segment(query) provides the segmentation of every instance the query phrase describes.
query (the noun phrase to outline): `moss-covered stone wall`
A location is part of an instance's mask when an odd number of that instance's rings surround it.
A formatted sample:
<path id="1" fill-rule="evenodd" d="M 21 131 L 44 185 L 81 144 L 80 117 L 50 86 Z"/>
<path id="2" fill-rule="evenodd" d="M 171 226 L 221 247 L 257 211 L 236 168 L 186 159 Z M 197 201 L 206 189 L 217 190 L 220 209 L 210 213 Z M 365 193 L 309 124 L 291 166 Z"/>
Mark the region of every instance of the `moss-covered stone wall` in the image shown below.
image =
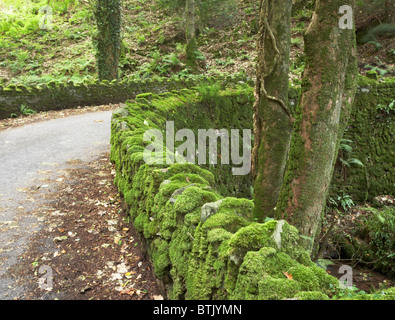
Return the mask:
<path id="1" fill-rule="evenodd" d="M 395 100 L 395 83 L 392 79 L 380 84 L 374 80 L 360 79 L 358 91 L 347 130 L 345 131 L 344 138 L 352 142 L 345 142 L 352 148 L 352 152 L 341 155 L 346 161 L 353 158 L 360 160 L 364 166 L 352 164 L 348 166 L 338 162 L 332 183 L 332 193 L 341 195 L 342 193 L 350 195 L 355 202 L 362 203 L 366 201 L 370 201 L 375 197 L 379 195 L 395 195 L 395 107 L 389 108 L 390 104 Z"/>
<path id="2" fill-rule="evenodd" d="M 115 182 L 128 205 L 132 222 L 143 238 L 156 275 L 161 281 L 169 299 L 328 299 L 328 294 L 338 289 L 338 281 L 313 263 L 299 243 L 300 238 L 297 229 L 283 221 L 269 221 L 265 223 L 255 223 L 253 215 L 253 203 L 250 199 L 224 196 L 216 186 L 215 174 L 194 164 L 186 163 L 148 165 L 143 158 L 143 152 L 148 143 L 143 141 L 144 132 L 151 128 L 162 130 L 169 119 L 184 119 L 185 114 L 190 116 L 181 127 L 197 122 L 198 113 L 190 113 L 188 106 L 204 106 L 204 99 L 193 89 L 159 95 L 151 94 L 140 95 L 133 101 L 127 102 L 127 107 L 115 111 L 112 119 L 111 158 L 116 168 Z M 229 99 L 229 108 L 235 107 L 230 96 L 236 96 L 240 105 L 249 108 L 250 89 L 235 88 L 220 92 L 217 97 L 223 102 Z M 230 119 L 215 116 L 215 107 L 211 113 L 204 113 L 200 120 L 223 127 L 230 120 L 229 127 L 233 125 Z"/>
<path id="3" fill-rule="evenodd" d="M 385 108 L 395 100 L 395 82 L 391 79 L 381 82 L 371 79 L 361 78 L 351 118 L 344 138 L 352 141 L 353 153 L 347 156 L 361 161 L 365 167 L 354 165 L 346 167 L 339 162 L 335 170 L 331 191 L 331 195 L 349 194 L 355 202 L 371 201 L 376 195 L 395 194 L 395 152 L 394 147 L 395 113 L 394 109 Z M 81 84 L 66 83 L 62 84 L 51 83 L 34 87 L 26 87 L 22 85 L 10 85 L 4 88 L 0 86 L 0 120 L 19 113 L 22 104 L 36 111 L 44 111 L 110 103 L 117 103 L 132 99 L 142 93 L 163 93 L 197 86 L 204 78 L 197 77 L 196 79 L 182 80 L 159 79 L 139 82 L 126 80 L 110 82 L 106 81 Z M 199 128 L 237 128 L 252 129 L 252 88 L 248 93 L 242 94 L 235 99 L 229 96 L 216 99 L 203 101 L 198 108 L 191 106 L 179 110 L 176 117 L 172 114 L 167 115 L 167 120 L 174 119 L 176 128 L 189 128 L 195 131 Z M 251 179 L 246 176 L 234 179 L 230 176 L 230 166 L 216 166 L 210 170 L 223 171 L 215 173 L 217 179 L 215 183 L 222 194 L 239 197 L 251 197 Z M 221 84 L 223 88 L 243 82 L 253 85 L 253 81 L 239 77 L 219 77 L 211 80 Z M 290 102 L 294 107 L 297 103 L 298 90 L 290 87 Z"/>
<path id="4" fill-rule="evenodd" d="M 136 81 L 127 79 L 109 82 L 105 80 L 74 84 L 73 82 L 62 83 L 58 84 L 54 82 L 31 87 L 20 85 L 9 85 L 5 87 L 0 86 L 0 119 L 4 119 L 10 117 L 13 113 L 18 115 L 22 104 L 37 112 L 70 108 L 123 102 L 134 97 L 138 94 L 150 92 L 157 93 L 162 93 L 195 86 L 206 77 L 197 77 L 185 80 L 179 79 L 155 79 L 144 81 Z M 224 85 L 235 83 L 240 81 L 252 83 L 252 81 L 244 77 L 216 77 L 215 81 Z"/>

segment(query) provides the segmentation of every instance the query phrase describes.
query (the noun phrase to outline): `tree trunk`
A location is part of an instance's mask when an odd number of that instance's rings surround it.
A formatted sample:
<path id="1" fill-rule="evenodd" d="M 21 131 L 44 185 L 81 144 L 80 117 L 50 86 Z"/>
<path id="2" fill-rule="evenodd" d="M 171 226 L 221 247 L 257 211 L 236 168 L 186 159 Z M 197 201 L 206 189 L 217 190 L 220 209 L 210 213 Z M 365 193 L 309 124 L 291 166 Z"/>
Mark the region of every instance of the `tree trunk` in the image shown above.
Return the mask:
<path id="1" fill-rule="evenodd" d="M 186 39 L 187 43 L 186 48 L 186 60 L 188 65 L 194 65 L 196 60 L 196 52 L 197 48 L 196 41 L 196 37 L 195 14 L 195 0 L 186 0 L 185 12 L 186 34 Z"/>
<path id="2" fill-rule="evenodd" d="M 257 76 L 255 92 L 254 117 L 254 137 L 253 162 L 255 217 L 262 220 L 266 217 L 273 217 L 283 179 L 290 143 L 293 124 L 293 119 L 289 110 L 288 103 L 290 40 L 290 33 L 292 0 L 261 0 L 258 38 L 257 45 L 258 54 L 257 69 Z"/>
<path id="3" fill-rule="evenodd" d="M 97 0 L 96 2 L 95 15 L 98 29 L 97 40 L 97 60 L 99 79 L 102 80 L 109 80 L 118 79 L 118 68 L 119 64 L 121 37 L 120 39 L 121 23 L 121 0 Z"/>
<path id="4" fill-rule="evenodd" d="M 339 143 L 346 125 L 355 94 L 357 73 L 355 29 L 339 29 L 339 8 L 344 4 L 344 0 L 317 0 L 315 12 L 310 25 L 305 34 L 305 43 L 306 65 L 303 77 L 301 98 L 297 108 L 297 114 L 284 183 L 280 193 L 276 218 L 283 218 L 298 228 L 304 239 L 306 249 L 311 252 L 313 248 L 314 240 L 320 229 L 322 216 L 337 154 Z M 350 1 L 352 8 L 355 1 Z"/>

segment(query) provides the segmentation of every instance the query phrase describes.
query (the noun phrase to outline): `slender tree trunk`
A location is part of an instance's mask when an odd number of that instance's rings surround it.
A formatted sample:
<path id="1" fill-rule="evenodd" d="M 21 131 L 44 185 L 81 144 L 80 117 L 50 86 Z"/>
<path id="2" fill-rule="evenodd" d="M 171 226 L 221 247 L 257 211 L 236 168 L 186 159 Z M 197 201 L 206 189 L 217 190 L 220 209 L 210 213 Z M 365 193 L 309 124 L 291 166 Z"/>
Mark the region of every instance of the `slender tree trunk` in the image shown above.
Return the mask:
<path id="1" fill-rule="evenodd" d="M 298 228 L 304 239 L 306 250 L 312 251 L 315 238 L 320 230 L 322 216 L 337 154 L 339 143 L 346 125 L 355 94 L 357 73 L 355 29 L 339 29 L 339 8 L 344 4 L 344 0 L 317 0 L 315 12 L 310 25 L 305 35 L 306 66 L 303 77 L 301 98 L 298 105 L 295 125 L 284 183 L 279 198 L 277 214 L 276 218 L 283 218 Z M 349 1 L 350 5 L 354 7 L 354 1 Z"/>
<path id="2" fill-rule="evenodd" d="M 97 40 L 97 60 L 99 79 L 102 80 L 109 80 L 118 79 L 118 70 L 120 53 L 121 41 L 120 35 L 121 27 L 121 0 L 96 0 L 96 4 L 95 13 L 98 31 Z"/>
<path id="3" fill-rule="evenodd" d="M 185 12 L 186 32 L 186 39 L 187 43 L 186 48 L 186 60 L 189 65 L 194 65 L 196 60 L 196 53 L 197 48 L 196 41 L 196 36 L 195 13 L 195 0 L 186 0 Z"/>
<path id="4" fill-rule="evenodd" d="M 274 216 L 275 209 L 282 183 L 289 149 L 293 124 L 293 119 L 289 110 L 288 103 L 290 40 L 290 33 L 292 0 L 260 0 L 260 17 L 257 47 L 258 52 L 257 71 L 257 78 L 255 92 L 254 117 L 254 139 L 253 162 L 255 217 L 261 219 Z"/>

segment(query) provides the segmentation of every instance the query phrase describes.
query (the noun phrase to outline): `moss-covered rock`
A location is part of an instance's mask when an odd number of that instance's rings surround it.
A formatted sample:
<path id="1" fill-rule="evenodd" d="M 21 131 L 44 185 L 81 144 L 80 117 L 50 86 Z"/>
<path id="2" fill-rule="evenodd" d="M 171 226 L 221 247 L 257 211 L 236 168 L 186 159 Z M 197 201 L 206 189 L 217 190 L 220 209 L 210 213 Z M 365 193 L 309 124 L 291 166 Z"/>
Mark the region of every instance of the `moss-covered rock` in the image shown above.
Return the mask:
<path id="1" fill-rule="evenodd" d="M 306 292 L 315 297 L 317 296 L 329 298 L 323 292 L 330 288 L 330 284 L 336 284 L 336 280 L 327 274 L 324 278 L 322 275 L 316 276 L 319 268 L 315 269 L 299 263 L 284 252 L 278 252 L 275 248 L 264 247 L 257 251 L 248 251 L 241 266 L 234 290 L 230 298 L 237 299 L 250 299 L 277 300 L 307 297 Z"/>
<path id="2" fill-rule="evenodd" d="M 297 229 L 283 220 L 258 223 L 253 220 L 254 202 L 242 196 L 250 193 L 250 177 L 234 178 L 229 166 L 199 166 L 190 163 L 160 164 L 148 164 L 144 162 L 143 153 L 147 143 L 143 141 L 144 132 L 151 127 L 163 131 L 167 121 L 173 120 L 177 129 L 190 127 L 194 130 L 202 127 L 213 128 L 247 128 L 249 113 L 240 117 L 239 109 L 252 101 L 251 89 L 234 88 L 219 93 L 212 102 L 202 104 L 196 91 L 186 90 L 159 95 L 147 94 L 137 97 L 135 102 L 127 102 L 125 109 L 114 112 L 112 124 L 111 149 L 111 159 L 115 165 L 116 175 L 114 181 L 128 206 L 131 218 L 135 227 L 144 237 L 156 276 L 163 281 L 168 297 L 172 299 L 326 299 L 330 289 L 337 288 L 338 281 L 313 263 L 301 244 L 301 239 Z"/>

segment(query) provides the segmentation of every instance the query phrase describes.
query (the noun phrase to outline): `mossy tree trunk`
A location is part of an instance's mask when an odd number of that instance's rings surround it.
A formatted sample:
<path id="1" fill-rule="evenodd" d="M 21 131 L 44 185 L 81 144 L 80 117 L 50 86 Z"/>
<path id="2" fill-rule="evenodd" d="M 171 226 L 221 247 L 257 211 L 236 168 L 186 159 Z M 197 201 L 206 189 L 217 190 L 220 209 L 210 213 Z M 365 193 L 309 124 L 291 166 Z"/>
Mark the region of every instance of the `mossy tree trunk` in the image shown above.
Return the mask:
<path id="1" fill-rule="evenodd" d="M 195 65 L 196 59 L 196 52 L 197 48 L 196 39 L 196 35 L 195 12 L 195 0 L 186 0 L 185 10 L 186 38 L 187 43 L 186 46 L 186 60 L 188 65 Z"/>
<path id="2" fill-rule="evenodd" d="M 97 49 L 96 53 L 99 79 L 102 80 L 111 80 L 118 79 L 118 71 L 121 43 L 120 35 L 121 31 L 121 0 L 96 0 L 95 5 L 95 14 L 97 26 L 97 41 L 96 45 Z"/>
<path id="3" fill-rule="evenodd" d="M 288 102 L 290 42 L 290 33 L 292 0 L 260 0 L 260 17 L 257 47 L 258 52 L 257 71 L 257 78 L 255 92 L 254 117 L 254 139 L 253 162 L 255 217 L 262 220 L 266 217 L 273 217 L 278 197 L 283 181 L 285 167 L 290 144 L 293 122 Z"/>
<path id="4" fill-rule="evenodd" d="M 344 4 L 344 0 L 317 0 L 315 11 L 312 21 L 305 34 L 305 43 L 306 65 L 302 82 L 302 92 L 296 113 L 296 119 L 284 182 L 277 206 L 276 218 L 285 218 L 288 222 L 297 227 L 305 240 L 304 246 L 311 252 L 313 248 L 314 240 L 320 229 L 323 212 L 341 137 L 346 126 L 351 107 L 355 96 L 357 71 L 355 29 L 339 29 L 339 8 Z M 350 1 L 353 8 L 356 1 Z"/>

